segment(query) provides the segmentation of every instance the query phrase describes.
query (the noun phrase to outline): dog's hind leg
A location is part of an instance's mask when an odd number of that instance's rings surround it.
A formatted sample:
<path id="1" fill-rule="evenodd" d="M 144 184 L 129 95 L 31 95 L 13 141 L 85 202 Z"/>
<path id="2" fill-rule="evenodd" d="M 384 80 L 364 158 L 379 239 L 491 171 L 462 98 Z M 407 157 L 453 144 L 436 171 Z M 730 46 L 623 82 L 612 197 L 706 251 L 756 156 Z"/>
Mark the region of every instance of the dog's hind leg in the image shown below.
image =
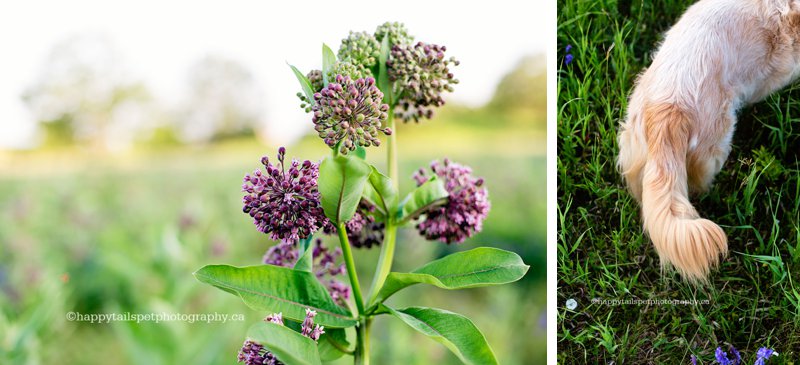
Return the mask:
<path id="1" fill-rule="evenodd" d="M 731 149 L 731 141 L 734 129 L 735 121 L 735 113 L 730 110 L 727 114 L 721 115 L 715 123 L 713 123 L 713 128 L 701 137 L 693 137 L 689 144 L 689 149 L 687 155 L 687 174 L 689 191 L 693 193 L 703 193 L 708 191 L 715 177 L 719 172 L 727 159 Z M 704 141 L 704 143 L 698 142 L 698 140 Z"/>

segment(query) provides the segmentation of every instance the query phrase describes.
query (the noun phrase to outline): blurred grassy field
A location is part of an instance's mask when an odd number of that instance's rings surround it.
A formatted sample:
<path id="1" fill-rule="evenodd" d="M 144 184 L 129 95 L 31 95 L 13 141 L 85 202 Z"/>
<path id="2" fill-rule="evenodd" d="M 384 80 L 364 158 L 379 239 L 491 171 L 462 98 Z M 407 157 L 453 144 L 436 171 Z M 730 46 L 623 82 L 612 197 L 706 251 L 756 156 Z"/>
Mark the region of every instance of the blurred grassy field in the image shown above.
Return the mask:
<path id="1" fill-rule="evenodd" d="M 197 282 L 190 274 L 204 264 L 258 265 L 265 250 L 274 243 L 256 231 L 250 218 L 241 213 L 241 176 L 258 167 L 261 155 L 274 155 L 277 146 L 265 146 L 248 139 L 210 146 L 138 151 L 108 156 L 78 148 L 24 152 L 0 152 L 0 364 L 233 364 L 247 327 L 265 315 L 251 310 L 233 296 Z M 411 173 L 442 155 L 474 167 L 476 175 L 485 177 L 493 206 L 482 233 L 460 246 L 423 242 L 412 229 L 400 232 L 395 270 L 410 270 L 433 258 L 480 245 L 498 246 L 519 253 L 532 268 L 521 282 L 500 287 L 451 292 L 416 286 L 391 299 L 395 305 L 425 305 L 452 310 L 470 316 L 483 331 L 503 364 L 531 364 L 545 361 L 545 331 L 542 321 L 545 305 L 545 144 L 541 118 L 518 125 L 499 127 L 490 120 L 472 124 L 468 110 L 420 124 L 399 127 L 402 191 L 412 187 Z M 372 340 L 373 364 L 455 364 L 459 361 L 443 347 L 388 317 L 375 321 Z M 68 311 L 87 313 L 122 312 L 243 313 L 245 322 L 211 323 L 128 323 L 94 324 L 66 321 Z M 328 153 L 321 141 L 307 137 L 288 149 L 290 155 L 317 160 Z M 379 250 L 354 252 L 366 286 Z M 382 167 L 385 149 L 370 149 L 369 160 Z"/>
<path id="2" fill-rule="evenodd" d="M 746 363 L 752 363 L 759 346 L 773 347 L 781 357 L 769 359 L 769 364 L 794 364 L 800 350 L 800 293 L 795 286 L 800 272 L 800 168 L 796 152 L 800 146 L 800 88 L 796 84 L 740 112 L 730 156 L 709 193 L 691 199 L 702 216 L 720 224 L 728 235 L 729 255 L 711 276 L 711 285 L 698 287 L 683 283 L 676 274 L 660 270 L 658 257 L 649 239 L 642 232 L 638 203 L 627 193 L 614 165 L 617 152 L 616 135 L 636 75 L 648 65 L 664 33 L 694 1 L 633 1 L 593 0 L 589 1 L 559 1 L 558 30 L 559 57 L 565 57 L 564 47 L 572 44 L 573 63 L 560 65 L 558 88 L 558 304 L 558 358 L 560 363 L 611 364 L 689 364 L 691 354 L 697 356 L 700 364 L 712 364 L 717 346 L 726 351 L 731 344 L 740 350 Z M 606 305 L 596 300 L 635 300 L 708 300 L 699 305 Z M 574 299 L 578 306 L 569 309 L 565 302 Z"/>

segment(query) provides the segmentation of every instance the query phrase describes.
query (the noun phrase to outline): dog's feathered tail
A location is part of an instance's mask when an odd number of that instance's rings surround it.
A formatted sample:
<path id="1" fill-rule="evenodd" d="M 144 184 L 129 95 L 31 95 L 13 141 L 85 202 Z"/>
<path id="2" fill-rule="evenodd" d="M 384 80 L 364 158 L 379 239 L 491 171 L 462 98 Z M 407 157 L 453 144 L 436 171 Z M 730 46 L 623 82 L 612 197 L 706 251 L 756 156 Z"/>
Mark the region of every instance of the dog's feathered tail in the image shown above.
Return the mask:
<path id="1" fill-rule="evenodd" d="M 686 279 L 692 282 L 705 282 L 711 269 L 718 265 L 720 257 L 727 254 L 727 239 L 723 230 L 712 221 L 700 218 L 688 198 L 687 171 L 686 164 L 691 124 L 689 115 L 676 105 L 663 104 L 644 107 L 641 121 L 628 121 L 619 136 L 620 155 L 617 163 L 632 193 L 641 202 L 644 227 L 654 244 L 663 266 L 672 266 Z"/>

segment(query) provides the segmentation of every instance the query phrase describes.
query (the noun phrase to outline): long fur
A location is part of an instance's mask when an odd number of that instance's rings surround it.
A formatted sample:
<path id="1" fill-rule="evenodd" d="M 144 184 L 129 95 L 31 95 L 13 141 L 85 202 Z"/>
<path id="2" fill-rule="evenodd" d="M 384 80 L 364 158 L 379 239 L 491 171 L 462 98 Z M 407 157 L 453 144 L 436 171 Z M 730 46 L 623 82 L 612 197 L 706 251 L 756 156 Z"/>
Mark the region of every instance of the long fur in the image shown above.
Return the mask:
<path id="1" fill-rule="evenodd" d="M 619 154 L 617 164 L 633 196 L 640 202 L 644 228 L 653 242 L 664 267 L 674 267 L 687 281 L 705 282 L 710 272 L 727 253 L 727 238 L 724 231 L 712 221 L 701 218 L 689 200 L 689 192 L 706 192 L 728 156 L 736 119 L 736 112 L 740 107 L 760 100 L 797 78 L 800 72 L 800 0 L 701 0 L 689 8 L 677 23 L 669 30 L 650 67 L 639 76 L 629 101 L 627 115 L 618 135 Z"/>

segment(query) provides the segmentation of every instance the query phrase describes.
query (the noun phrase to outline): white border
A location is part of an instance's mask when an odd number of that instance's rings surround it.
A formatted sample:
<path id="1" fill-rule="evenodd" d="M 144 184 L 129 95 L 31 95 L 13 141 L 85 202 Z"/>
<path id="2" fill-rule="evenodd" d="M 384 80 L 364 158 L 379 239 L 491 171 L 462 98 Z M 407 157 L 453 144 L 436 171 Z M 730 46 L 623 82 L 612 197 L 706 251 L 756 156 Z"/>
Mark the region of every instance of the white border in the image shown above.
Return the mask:
<path id="1" fill-rule="evenodd" d="M 557 136 L 557 91 L 556 87 L 557 77 L 557 0 L 545 0 L 547 4 L 548 19 L 546 23 L 545 37 L 550 40 L 547 44 L 547 148 L 546 156 L 547 166 L 547 283 L 547 364 L 557 364 L 557 229 L 557 162 L 556 158 L 557 150 L 556 140 Z"/>

